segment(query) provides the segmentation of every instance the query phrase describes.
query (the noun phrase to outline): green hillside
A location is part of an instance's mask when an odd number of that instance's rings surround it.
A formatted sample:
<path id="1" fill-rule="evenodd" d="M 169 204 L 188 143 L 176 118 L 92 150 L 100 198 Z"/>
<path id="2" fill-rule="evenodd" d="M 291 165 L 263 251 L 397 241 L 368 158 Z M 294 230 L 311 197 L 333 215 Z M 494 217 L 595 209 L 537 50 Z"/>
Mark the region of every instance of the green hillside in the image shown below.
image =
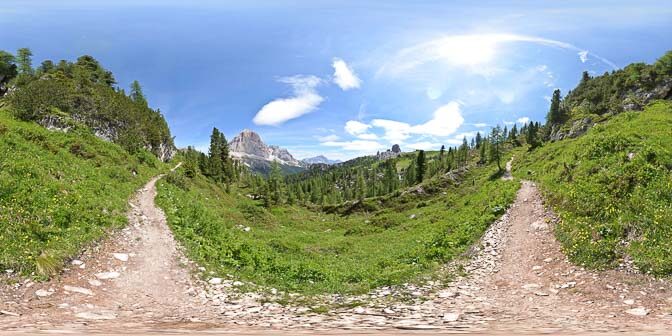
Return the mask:
<path id="1" fill-rule="evenodd" d="M 491 222 L 501 215 L 514 198 L 518 183 L 499 179 L 496 164 L 470 165 L 468 170 L 463 170 L 429 179 L 418 187 L 401 191 L 386 196 L 367 198 L 351 207 L 353 203 L 322 208 L 309 204 L 304 205 L 280 204 L 265 208 L 263 200 L 252 200 L 244 196 L 247 191 L 232 187 L 227 194 L 223 186 L 219 186 L 199 175 L 193 178 L 184 177 L 184 171 L 172 174 L 164 181 L 160 182 L 157 202 L 165 211 L 176 238 L 186 246 L 189 256 L 219 276 L 228 274 L 263 285 L 309 293 L 336 292 L 363 292 L 378 286 L 403 283 L 432 270 L 463 252 L 480 237 Z"/>
<path id="2" fill-rule="evenodd" d="M 105 236 L 108 230 L 122 227 L 126 222 L 127 202 L 134 192 L 151 177 L 165 170 L 166 166 L 157 158 L 169 159 L 175 151 L 168 126 L 160 111 L 151 109 L 137 81 L 132 84 L 130 96 L 117 86 L 112 72 L 105 69 L 91 56 L 80 56 L 76 62 L 44 60 L 36 69 L 32 65 L 32 51 L 22 47 L 16 56 L 0 50 L 0 269 L 10 269 L 26 274 L 35 272 L 42 276 L 52 275 L 70 258 L 79 254 L 86 245 Z"/>
<path id="3" fill-rule="evenodd" d="M 67 132 L 50 131 L 34 123 L 17 120 L 11 116 L 7 108 L 0 108 L 0 269 L 11 269 L 25 273 L 36 271 L 44 276 L 53 273 L 67 259 L 78 254 L 85 245 L 104 236 L 107 229 L 122 227 L 126 222 L 125 214 L 129 197 L 151 177 L 164 169 L 164 164 L 149 152 L 140 151 L 135 155 L 130 154 L 119 146 L 99 139 L 86 127 L 82 125 Z"/>
<path id="4" fill-rule="evenodd" d="M 610 118 L 605 122 L 594 127 L 584 136 L 578 138 L 549 143 L 516 159 L 514 173 L 521 178 L 536 180 L 540 183 L 549 202 L 554 206 L 561 218 L 557 231 L 557 236 L 572 261 L 592 267 L 601 268 L 617 266 L 626 257 L 630 257 L 641 270 L 658 275 L 672 275 L 672 101 L 660 101 L 645 108 L 643 112 L 626 112 Z"/>

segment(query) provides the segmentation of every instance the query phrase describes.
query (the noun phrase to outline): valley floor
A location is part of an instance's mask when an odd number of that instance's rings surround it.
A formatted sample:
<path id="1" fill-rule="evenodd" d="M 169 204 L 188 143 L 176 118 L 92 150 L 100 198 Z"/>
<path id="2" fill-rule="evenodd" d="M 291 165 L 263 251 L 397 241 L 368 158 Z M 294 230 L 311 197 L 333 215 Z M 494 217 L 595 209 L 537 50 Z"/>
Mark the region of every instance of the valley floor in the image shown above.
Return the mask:
<path id="1" fill-rule="evenodd" d="M 156 177 L 151 180 L 134 198 L 129 216 L 129 226 L 96 248 L 88 251 L 59 278 L 46 283 L 34 283 L 26 280 L 10 286 L 0 287 L 0 333 L 134 333 L 241 333 L 245 334 L 304 333 L 389 333 L 437 331 L 468 333 L 551 333 L 652 332 L 663 334 L 672 328 L 672 284 L 645 276 L 618 271 L 595 272 L 585 270 L 568 262 L 553 234 L 555 218 L 544 206 L 541 196 L 534 183 L 523 181 L 514 203 L 502 218 L 490 227 L 479 244 L 472 249 L 470 259 L 448 265 L 438 272 L 463 275 L 450 282 L 433 281 L 423 285 L 408 285 L 397 288 L 382 288 L 363 296 L 348 299 L 334 295 L 323 298 L 321 302 L 327 309 L 318 315 L 314 306 L 296 304 L 287 306 L 265 301 L 260 295 L 239 293 L 235 289 L 240 283 L 224 280 L 209 284 L 196 278 L 197 267 L 186 259 L 171 234 L 162 211 L 154 205 Z"/>

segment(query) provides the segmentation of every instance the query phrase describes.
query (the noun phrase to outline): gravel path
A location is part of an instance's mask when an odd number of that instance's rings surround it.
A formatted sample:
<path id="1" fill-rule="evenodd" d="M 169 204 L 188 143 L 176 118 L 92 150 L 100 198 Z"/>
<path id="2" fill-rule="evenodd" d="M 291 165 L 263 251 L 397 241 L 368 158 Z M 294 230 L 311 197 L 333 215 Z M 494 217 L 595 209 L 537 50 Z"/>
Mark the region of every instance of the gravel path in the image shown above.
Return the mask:
<path id="1" fill-rule="evenodd" d="M 663 335 L 672 328 L 672 287 L 669 282 L 619 271 L 595 272 L 587 271 L 568 262 L 554 236 L 555 216 L 545 208 L 535 183 L 524 181 L 511 208 L 487 230 L 480 242 L 471 249 L 469 256 L 445 266 L 424 283 L 381 288 L 361 296 L 342 296 L 334 295 L 312 298 L 310 304 L 284 306 L 272 301 L 287 296 L 272 289 L 266 289 L 263 294 L 240 292 L 244 284 L 236 280 L 193 276 L 199 268 L 184 257 L 172 236 L 162 211 L 154 205 L 155 185 L 160 176 L 151 180 L 133 199 L 129 215 L 130 225 L 101 245 L 84 253 L 60 278 L 47 283 L 34 283 L 28 280 L 20 281 L 10 289 L 3 287 L 0 321 L 0 332 L 109 332 L 126 333 L 183 332 L 263 334 L 284 333 L 403 333 L 444 332 L 501 334 L 516 333 L 553 333 L 588 334 L 610 332 L 653 333 Z M 314 313 L 320 307 L 327 312 Z M 209 283 L 196 279 L 209 278 Z M 511 180 L 510 173 L 502 177 Z"/>

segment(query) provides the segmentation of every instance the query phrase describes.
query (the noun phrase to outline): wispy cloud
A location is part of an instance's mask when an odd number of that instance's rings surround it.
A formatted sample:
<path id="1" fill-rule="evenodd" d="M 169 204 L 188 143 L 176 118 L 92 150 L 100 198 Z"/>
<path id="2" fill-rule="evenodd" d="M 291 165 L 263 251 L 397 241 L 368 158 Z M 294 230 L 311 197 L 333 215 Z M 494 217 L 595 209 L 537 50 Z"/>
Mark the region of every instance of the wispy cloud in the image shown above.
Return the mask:
<path id="1" fill-rule="evenodd" d="M 378 136 L 372 133 L 368 133 L 367 130 L 371 128 L 372 126 L 355 120 L 351 120 L 346 123 L 344 129 L 349 134 L 363 140 L 377 140 Z"/>
<path id="2" fill-rule="evenodd" d="M 516 120 L 517 123 L 524 124 L 528 123 L 530 120 L 530 118 L 528 117 L 521 117 Z"/>
<path id="3" fill-rule="evenodd" d="M 405 147 L 408 150 L 438 150 L 444 144 L 434 142 L 422 141 L 420 142 L 413 143 L 409 144 L 406 144 Z"/>
<path id="4" fill-rule="evenodd" d="M 470 67 L 477 71 L 483 71 L 483 66 L 496 61 L 497 47 L 503 44 L 519 42 L 531 43 L 578 52 L 581 60 L 588 56 L 588 51 L 569 43 L 540 37 L 512 34 L 470 34 L 468 35 L 455 35 L 443 37 L 402 49 L 378 70 L 377 75 L 388 75 L 395 76 L 406 72 L 426 63 L 440 61 L 452 66 Z M 615 69 L 619 68 L 612 62 L 592 53 L 591 55 Z"/>
<path id="5" fill-rule="evenodd" d="M 337 141 L 341 138 L 339 136 L 334 134 L 331 134 L 329 135 L 317 137 L 317 140 L 321 142 L 328 142 Z"/>
<path id="6" fill-rule="evenodd" d="M 292 86 L 294 93 L 294 97 L 276 99 L 263 106 L 253 118 L 253 122 L 258 125 L 271 125 L 275 126 L 280 125 L 289 120 L 294 119 L 311 112 L 317 108 L 324 99 L 316 92 L 315 88 L 322 83 L 321 79 L 315 76 L 309 76 L 297 75 L 295 76 L 279 78 L 280 82 L 288 84 Z"/>
<path id="7" fill-rule="evenodd" d="M 585 51 L 579 51 L 578 54 L 581 62 L 584 63 L 588 60 L 588 53 L 590 52 L 583 50 Z"/>
<path id="8" fill-rule="evenodd" d="M 361 81 L 356 74 L 347 63 L 343 60 L 339 58 L 334 58 L 332 65 L 334 69 L 333 79 L 334 83 L 338 85 L 341 89 L 346 91 L 352 89 L 359 88 L 361 84 Z"/>
<path id="9" fill-rule="evenodd" d="M 344 150 L 348 151 L 352 151 L 360 153 L 367 153 L 369 154 L 374 153 L 379 150 L 385 149 L 384 145 L 376 141 L 362 140 L 355 140 L 351 141 L 331 141 L 320 143 L 324 146 L 335 147 L 339 147 Z"/>

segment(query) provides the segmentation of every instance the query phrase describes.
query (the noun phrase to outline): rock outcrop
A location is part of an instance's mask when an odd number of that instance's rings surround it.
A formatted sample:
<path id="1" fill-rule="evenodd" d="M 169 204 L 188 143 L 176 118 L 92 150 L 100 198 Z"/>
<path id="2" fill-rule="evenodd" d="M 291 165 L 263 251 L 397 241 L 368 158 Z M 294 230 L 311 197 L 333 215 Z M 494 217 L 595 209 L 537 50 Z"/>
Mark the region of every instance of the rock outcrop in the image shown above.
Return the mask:
<path id="1" fill-rule="evenodd" d="M 672 79 L 667 79 L 661 81 L 651 88 L 638 87 L 621 93 L 616 100 L 617 103 L 605 113 L 599 116 L 594 115 L 600 119 L 605 119 L 623 112 L 632 111 L 640 111 L 648 104 L 656 100 L 664 99 L 668 100 L 672 99 Z M 559 124 L 553 125 L 550 134 L 550 140 L 555 141 L 561 140 L 567 138 L 574 138 L 582 135 L 597 123 L 590 115 L 583 118 L 569 121 L 564 124 Z M 573 112 L 591 112 L 593 103 L 587 100 L 581 100 L 577 101 L 573 99 L 565 108 Z"/>
<path id="2" fill-rule="evenodd" d="M 265 161 L 270 164 L 271 162 L 275 161 L 284 166 L 297 167 L 303 167 L 303 163 L 294 158 L 288 150 L 277 146 L 270 146 L 266 145 L 258 134 L 251 130 L 244 130 L 229 142 L 230 155 L 234 158 L 240 160 L 250 167 L 256 167 Z"/>
<path id="3" fill-rule="evenodd" d="M 389 149 L 384 152 L 378 152 L 376 156 L 380 160 L 385 160 L 390 158 L 394 158 L 400 155 L 401 154 L 401 150 L 399 144 L 394 144 L 391 149 Z"/>

